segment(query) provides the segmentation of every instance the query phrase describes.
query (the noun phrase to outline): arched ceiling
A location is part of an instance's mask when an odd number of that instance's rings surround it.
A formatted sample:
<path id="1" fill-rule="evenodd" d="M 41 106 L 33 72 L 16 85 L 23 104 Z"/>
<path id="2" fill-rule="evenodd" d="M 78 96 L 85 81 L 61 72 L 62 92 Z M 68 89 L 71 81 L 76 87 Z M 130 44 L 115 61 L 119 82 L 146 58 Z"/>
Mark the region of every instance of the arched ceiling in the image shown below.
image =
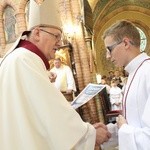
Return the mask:
<path id="1" fill-rule="evenodd" d="M 97 3 L 95 9 L 94 7 L 93 16 L 93 20 L 94 42 L 94 46 L 96 51 L 96 55 L 97 69 L 98 72 L 106 72 L 114 67 L 111 64 L 113 63 L 108 63 L 105 58 L 105 49 L 104 44 L 101 38 L 102 35 L 105 29 L 109 27 L 111 25 L 118 20 L 125 19 L 129 20 L 135 23 L 135 25 L 139 27 L 145 31 L 145 33 L 147 36 L 148 41 L 147 42 L 147 46 L 145 50 L 148 54 L 150 52 L 148 52 L 150 45 L 150 39 L 149 41 L 150 32 L 149 28 L 150 22 L 149 15 L 150 17 L 150 1 L 148 0 L 136 1 L 138 0 L 115 0 L 117 1 L 111 0 L 104 0 L 102 1 Z M 106 67 L 108 70 L 106 71 Z"/>
<path id="2" fill-rule="evenodd" d="M 93 37 L 94 49 L 96 53 L 96 58 L 97 72 L 101 73 L 107 69 L 105 68 L 112 69 L 112 65 L 106 61 L 105 56 L 105 49 L 104 44 L 101 38 L 101 36 L 104 30 L 119 19 L 125 19 L 129 20 L 133 22 L 144 31 L 147 36 L 148 41 L 147 44 L 146 50 L 149 54 L 150 52 L 150 51 L 148 51 L 150 47 L 150 42 L 149 38 L 150 36 L 150 32 L 149 28 L 150 22 L 149 15 L 150 17 L 150 0 L 82 0 L 84 1 L 85 19 L 85 25 L 89 28 L 91 29 Z"/>

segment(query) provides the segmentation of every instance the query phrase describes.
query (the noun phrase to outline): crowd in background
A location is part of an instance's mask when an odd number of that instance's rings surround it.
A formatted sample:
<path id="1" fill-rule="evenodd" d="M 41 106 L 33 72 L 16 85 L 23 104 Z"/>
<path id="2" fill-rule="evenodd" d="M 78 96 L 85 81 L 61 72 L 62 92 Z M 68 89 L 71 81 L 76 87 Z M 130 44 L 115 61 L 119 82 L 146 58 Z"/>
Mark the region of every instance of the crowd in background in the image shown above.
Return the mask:
<path id="1" fill-rule="evenodd" d="M 107 94 L 109 95 L 109 99 L 111 104 L 111 110 L 122 110 L 122 103 L 123 95 L 128 76 L 126 72 L 117 70 L 112 71 L 112 69 L 107 76 L 105 75 L 104 74 L 101 78 L 101 84 L 104 84 L 106 87 Z"/>

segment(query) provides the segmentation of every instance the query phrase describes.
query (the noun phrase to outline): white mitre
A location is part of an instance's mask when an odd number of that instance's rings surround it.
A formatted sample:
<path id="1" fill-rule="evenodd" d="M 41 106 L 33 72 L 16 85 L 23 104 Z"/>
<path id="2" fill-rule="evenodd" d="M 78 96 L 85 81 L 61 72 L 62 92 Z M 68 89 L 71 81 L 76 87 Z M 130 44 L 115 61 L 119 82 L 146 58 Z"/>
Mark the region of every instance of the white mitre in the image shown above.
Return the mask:
<path id="1" fill-rule="evenodd" d="M 60 0 L 46 0 L 41 3 L 41 5 L 38 5 L 34 0 L 30 0 L 29 9 L 29 17 L 28 30 L 30 30 L 35 27 L 38 26 L 46 26 L 60 29 L 61 31 L 61 25 L 60 16 L 58 10 L 59 6 L 58 8 L 58 1 Z"/>

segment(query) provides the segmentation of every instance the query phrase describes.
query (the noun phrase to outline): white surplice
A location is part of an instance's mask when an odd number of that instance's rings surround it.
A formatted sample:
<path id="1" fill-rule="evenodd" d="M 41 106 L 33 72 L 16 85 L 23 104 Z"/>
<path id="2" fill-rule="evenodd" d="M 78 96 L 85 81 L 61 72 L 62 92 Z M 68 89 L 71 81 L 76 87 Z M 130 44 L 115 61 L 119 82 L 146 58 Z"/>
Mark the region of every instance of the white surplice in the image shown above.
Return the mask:
<path id="1" fill-rule="evenodd" d="M 83 122 L 78 114 L 70 105 L 61 93 L 50 82 L 46 70 L 46 68 L 41 58 L 34 53 L 23 48 L 18 48 L 8 55 L 0 67 L 0 150 L 72 150 L 93 150 L 95 143 L 96 132 L 93 126 L 88 123 Z"/>
<path id="2" fill-rule="evenodd" d="M 123 101 L 125 106 L 125 102 L 126 101 L 126 117 L 128 124 L 124 124 L 119 130 L 119 150 L 150 150 L 150 116 L 149 118 L 150 110 L 150 60 L 145 61 L 140 67 L 140 64 L 146 59 L 150 57 L 145 54 L 146 53 L 141 53 L 141 54 L 131 61 L 125 68 L 125 69 L 129 74 L 125 92 L 124 100 Z M 126 94 L 127 94 L 127 96 L 126 100 L 125 100 Z M 140 68 L 137 70 L 138 66 Z M 129 90 L 128 95 L 127 91 Z M 131 85 L 130 87 L 129 89 L 129 85 Z M 125 115 L 125 110 L 124 113 Z"/>
<path id="3" fill-rule="evenodd" d="M 114 110 L 122 110 L 122 93 L 121 89 L 117 86 L 113 87 L 111 87 L 110 90 L 110 94 L 109 94 L 111 105 L 111 109 Z M 120 105 L 118 106 L 114 104 L 116 103 L 120 103 Z"/>

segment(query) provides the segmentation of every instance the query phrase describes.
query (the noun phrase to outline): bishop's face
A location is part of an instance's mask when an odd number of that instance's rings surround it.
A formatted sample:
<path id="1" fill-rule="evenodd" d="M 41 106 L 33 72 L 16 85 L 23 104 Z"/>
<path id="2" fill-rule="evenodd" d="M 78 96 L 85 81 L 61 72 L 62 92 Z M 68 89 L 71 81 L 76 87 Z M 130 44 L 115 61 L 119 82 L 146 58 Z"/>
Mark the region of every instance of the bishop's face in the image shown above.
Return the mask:
<path id="1" fill-rule="evenodd" d="M 58 50 L 61 45 L 61 31 L 59 29 L 53 28 L 39 28 L 39 32 L 40 40 L 38 46 L 39 44 L 40 49 L 47 59 L 48 60 L 54 59 L 55 58 L 55 54 L 56 50 Z"/>

